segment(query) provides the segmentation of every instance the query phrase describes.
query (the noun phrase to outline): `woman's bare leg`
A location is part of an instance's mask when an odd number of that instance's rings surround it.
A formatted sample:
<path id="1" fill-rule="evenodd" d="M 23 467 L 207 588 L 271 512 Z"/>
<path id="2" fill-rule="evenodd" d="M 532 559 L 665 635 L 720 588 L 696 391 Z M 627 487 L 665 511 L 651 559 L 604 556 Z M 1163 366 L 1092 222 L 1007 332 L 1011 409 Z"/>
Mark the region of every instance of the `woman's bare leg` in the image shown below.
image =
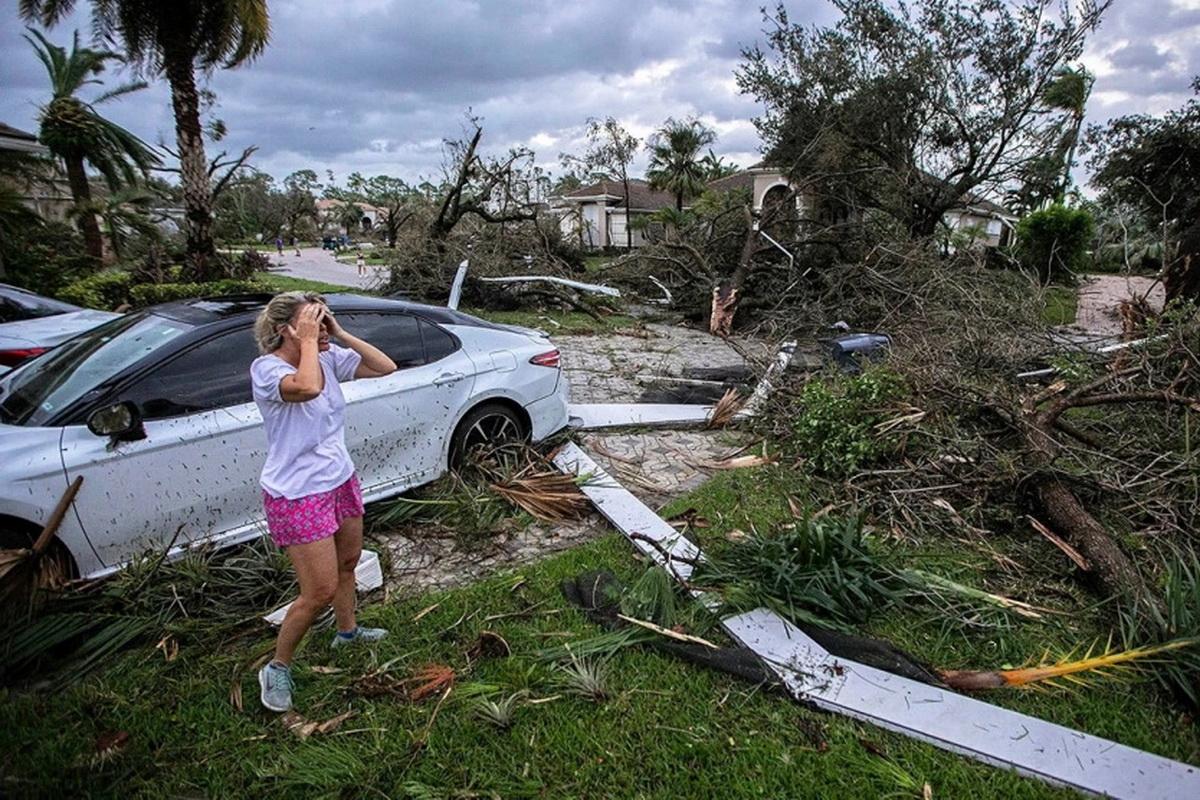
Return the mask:
<path id="1" fill-rule="evenodd" d="M 355 572 L 362 550 L 363 530 L 363 517 L 344 517 L 338 530 L 333 537 L 336 547 L 338 573 L 336 590 L 333 600 L 333 604 L 338 631 L 347 633 L 355 630 L 357 626 L 355 613 L 356 597 L 356 587 Z"/>
<path id="2" fill-rule="evenodd" d="M 295 650 L 318 614 L 333 602 L 338 589 L 338 550 L 333 538 L 329 537 L 318 541 L 287 547 L 287 552 L 292 561 L 300 585 L 300 595 L 291 605 L 280 627 L 274 659 L 279 664 L 290 665 Z"/>

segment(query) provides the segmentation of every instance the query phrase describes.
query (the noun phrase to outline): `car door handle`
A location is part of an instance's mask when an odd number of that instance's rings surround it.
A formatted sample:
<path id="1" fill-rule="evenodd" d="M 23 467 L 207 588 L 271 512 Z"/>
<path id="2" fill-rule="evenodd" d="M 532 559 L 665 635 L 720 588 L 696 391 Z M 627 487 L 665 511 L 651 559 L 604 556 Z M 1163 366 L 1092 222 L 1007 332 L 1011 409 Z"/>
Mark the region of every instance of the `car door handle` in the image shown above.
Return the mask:
<path id="1" fill-rule="evenodd" d="M 437 376 L 433 381 L 434 386 L 440 386 L 455 382 L 464 378 L 465 377 L 463 373 L 453 372 L 448 372 Z"/>

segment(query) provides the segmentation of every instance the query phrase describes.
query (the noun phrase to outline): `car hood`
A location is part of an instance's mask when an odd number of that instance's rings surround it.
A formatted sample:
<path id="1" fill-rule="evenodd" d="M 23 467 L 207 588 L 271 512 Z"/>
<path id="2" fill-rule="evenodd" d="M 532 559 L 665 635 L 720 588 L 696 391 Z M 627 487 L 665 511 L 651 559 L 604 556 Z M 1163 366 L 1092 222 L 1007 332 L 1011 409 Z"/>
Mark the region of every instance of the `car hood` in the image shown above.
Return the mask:
<path id="1" fill-rule="evenodd" d="M 27 347 L 54 347 L 66 340 L 119 316 L 113 312 L 85 309 L 79 311 L 8 323 L 0 324 L 0 349 L 13 349 Z"/>

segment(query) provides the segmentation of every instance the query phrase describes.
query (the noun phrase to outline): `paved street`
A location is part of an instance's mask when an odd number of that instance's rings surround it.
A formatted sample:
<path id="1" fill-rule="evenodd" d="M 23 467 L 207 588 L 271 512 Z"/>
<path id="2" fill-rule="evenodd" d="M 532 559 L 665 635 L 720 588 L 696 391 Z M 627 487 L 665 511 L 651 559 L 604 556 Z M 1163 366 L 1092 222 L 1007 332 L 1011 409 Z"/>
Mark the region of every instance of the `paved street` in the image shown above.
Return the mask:
<path id="1" fill-rule="evenodd" d="M 357 288 L 370 288 L 386 279 L 386 270 L 368 265 L 366 278 L 358 278 L 354 263 L 340 263 L 336 261 L 333 252 L 314 247 L 312 248 L 301 248 L 299 257 L 295 254 L 296 250 L 285 248 L 283 257 L 274 252 L 268 254 L 274 267 L 274 271 L 294 277 Z"/>

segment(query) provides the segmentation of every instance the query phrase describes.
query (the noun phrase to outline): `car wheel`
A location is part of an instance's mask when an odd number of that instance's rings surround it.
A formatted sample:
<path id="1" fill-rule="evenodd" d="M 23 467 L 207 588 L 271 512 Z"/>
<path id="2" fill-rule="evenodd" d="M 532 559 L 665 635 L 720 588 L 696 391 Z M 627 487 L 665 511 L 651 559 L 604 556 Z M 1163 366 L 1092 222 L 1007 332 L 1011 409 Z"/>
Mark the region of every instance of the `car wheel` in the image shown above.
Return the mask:
<path id="1" fill-rule="evenodd" d="M 517 414 L 508 406 L 497 403 L 485 403 L 473 409 L 462 419 L 451 441 L 450 456 L 450 463 L 453 468 L 461 465 L 464 455 L 479 447 L 492 447 L 519 441 L 526 439 L 528 435 L 523 422 Z"/>
<path id="2" fill-rule="evenodd" d="M 0 515 L 0 549 L 10 549 L 15 550 L 31 547 L 42 529 L 26 521 Z M 71 579 L 79 577 L 79 570 L 73 556 L 63 542 L 57 538 L 52 540 L 43 557 L 58 562 L 60 572 L 64 577 Z"/>

